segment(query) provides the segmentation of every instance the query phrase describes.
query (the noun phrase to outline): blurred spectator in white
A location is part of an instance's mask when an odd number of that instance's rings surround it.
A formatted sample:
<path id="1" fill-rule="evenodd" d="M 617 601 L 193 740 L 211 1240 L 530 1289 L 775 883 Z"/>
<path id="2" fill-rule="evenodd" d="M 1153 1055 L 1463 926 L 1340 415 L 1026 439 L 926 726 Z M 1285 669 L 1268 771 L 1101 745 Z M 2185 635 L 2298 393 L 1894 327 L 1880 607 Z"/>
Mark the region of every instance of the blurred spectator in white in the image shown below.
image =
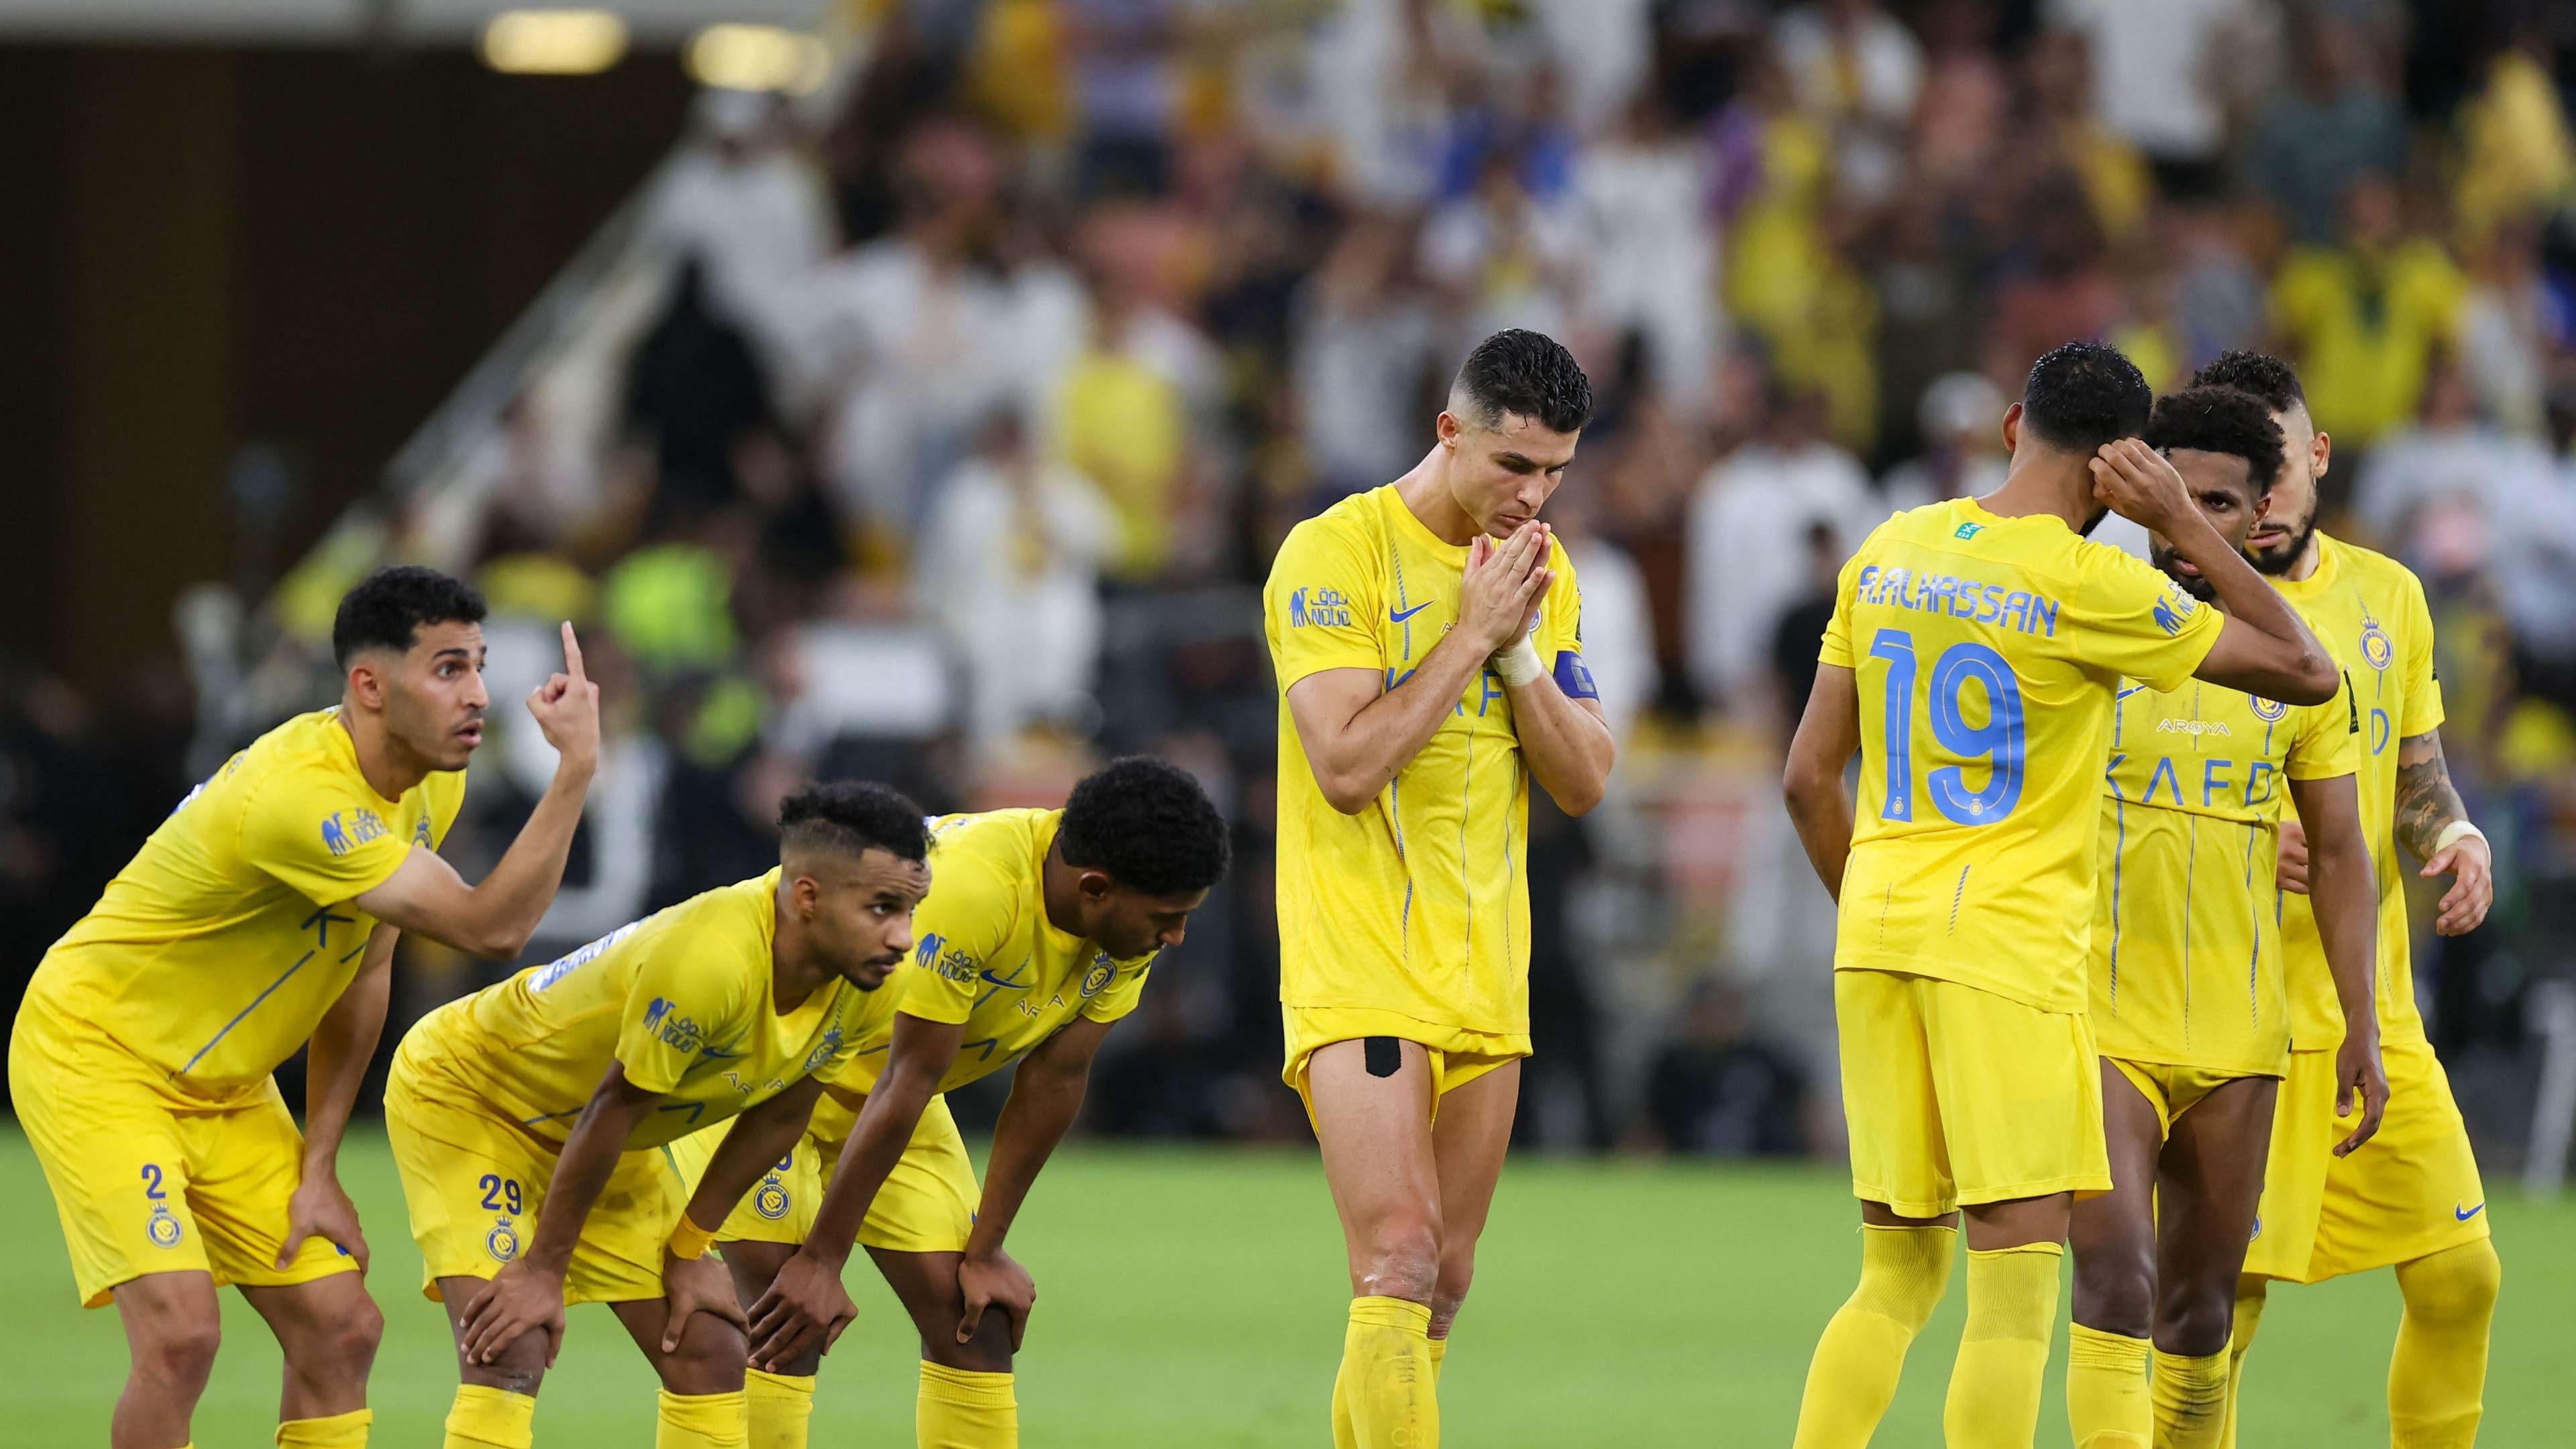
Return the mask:
<path id="1" fill-rule="evenodd" d="M 1405 286 L 1411 246 L 1407 226 L 1391 216 L 1362 216 L 1341 234 L 1299 293 L 1293 330 L 1292 370 L 1304 448 L 1322 493 L 1333 497 L 1375 487 L 1404 473 L 1426 448 L 1419 404 L 1429 374 L 1442 364 L 1430 308 L 1416 289 Z"/>
<path id="2" fill-rule="evenodd" d="M 651 193 L 645 225 L 649 237 L 675 255 L 695 255 L 705 264 L 712 303 L 741 322 L 773 364 L 781 360 L 796 334 L 795 317 L 810 274 L 832 248 L 832 225 L 821 183 L 796 151 L 785 108 L 774 95 L 712 88 L 700 94 L 693 115 L 693 141 L 678 152 L 662 185 Z"/>
<path id="3" fill-rule="evenodd" d="M 1818 523 L 1855 543 L 1887 515 L 1857 459 L 1826 438 L 1823 395 L 1812 391 L 1773 398 L 1765 431 L 1708 470 L 1693 495 L 1688 516 L 1686 641 L 1693 681 L 1704 696 L 1739 718 L 1757 717 L 1772 638 L 1782 612 L 1806 592 L 1809 572 L 1804 541 Z"/>
<path id="4" fill-rule="evenodd" d="M 2109 128 L 2148 155 L 2176 191 L 2207 193 L 2215 184 L 2217 164 L 2227 143 L 2225 99 L 2215 85 L 2225 42 L 2243 30 L 2261 7 L 2253 0 L 2160 0 L 2148 5 L 2129 0 L 2047 0 L 2042 12 L 2051 24 L 2081 31 L 2098 63 L 2097 113 Z"/>
<path id="5" fill-rule="evenodd" d="M 2298 44 L 2292 86 L 2276 95 L 2257 120 L 2250 142 L 2248 161 L 2253 180 L 2274 204 L 2295 240 L 2314 243 L 2332 240 L 2348 186 L 2366 173 L 2400 174 L 2405 164 L 2407 139 L 2403 113 L 2380 79 L 2362 31 L 2326 11 L 2295 28 Z"/>
<path id="6" fill-rule="evenodd" d="M 1685 416 L 1697 416 L 1708 404 L 1711 365 L 1722 325 L 1717 297 L 1717 238 L 1705 204 L 1709 184 L 1698 146 L 1675 127 L 1659 99 L 1648 93 L 1633 103 L 1615 131 L 1588 147 L 1577 163 L 1574 192 L 1585 234 L 1583 315 L 1587 325 L 1608 336 L 1642 333 L 1655 385 L 1664 399 Z"/>
<path id="7" fill-rule="evenodd" d="M 1874 0 L 1821 0 L 1782 12 L 1773 27 L 1773 38 L 1804 107 L 1834 123 L 1838 179 L 1849 200 L 1879 202 L 1894 190 L 1904 164 L 1904 130 L 1913 117 L 1924 74 L 1922 49 L 1912 33 Z"/>
<path id="8" fill-rule="evenodd" d="M 2552 288 L 2542 265 L 2537 228 L 2527 221 L 2519 220 L 2494 227 L 2475 255 L 2462 323 L 2461 352 L 2478 409 L 2488 418 L 2515 433 L 2538 436 L 2543 430 L 2543 405 L 2550 359 L 2570 339 L 2569 301 Z"/>
<path id="9" fill-rule="evenodd" d="M 1918 424 L 1926 451 L 1892 469 L 1882 483 L 1891 512 L 1900 512 L 1946 500 L 1983 497 L 2003 484 L 2008 461 L 2000 455 L 2000 421 L 2007 405 L 1999 390 L 1982 375 L 1962 371 L 1942 376 L 1923 392 L 1918 405 Z"/>
<path id="10" fill-rule="evenodd" d="M 1586 484 L 1554 495 L 1546 515 L 1574 569 L 1581 599 L 1580 638 L 1582 656 L 1593 678 L 1613 739 L 1625 741 L 1638 713 L 1661 692 L 1649 600 L 1643 576 L 1631 555 L 1596 529 L 1594 520 L 1606 502 L 1589 479 Z"/>
<path id="11" fill-rule="evenodd" d="M 1322 97 L 1322 111 L 1336 138 L 1338 169 L 1351 200 L 1371 208 L 1400 211 L 1427 204 L 1436 188 L 1453 95 L 1467 93 L 1477 82 L 1485 50 L 1483 33 L 1469 9 L 1435 0 L 1348 0 L 1319 28 L 1309 57 L 1309 82 Z"/>
<path id="12" fill-rule="evenodd" d="M 1097 582 L 1099 565 L 1115 540 L 1117 522 L 1097 489 L 1076 471 L 1040 457 L 1021 414 L 1005 409 L 984 426 L 974 452 L 940 486 L 913 579 L 919 607 L 963 662 L 967 678 L 966 724 L 971 745 L 987 759 L 1026 723 L 1071 717 L 1086 703 L 1099 658 L 1102 618 Z"/>
<path id="13" fill-rule="evenodd" d="M 1533 0 L 1527 8 L 1534 10 L 1552 62 L 1564 78 L 1567 116 L 1582 135 L 1596 135 L 1615 125 L 1641 91 L 1651 87 L 1652 39 L 1650 12 L 1658 7 L 1657 0 Z"/>
<path id="14" fill-rule="evenodd" d="M 1566 335 L 1572 295 L 1586 259 L 1581 222 L 1570 205 L 1543 200 L 1526 185 L 1517 156 L 1499 147 L 1485 153 L 1474 190 L 1435 209 L 1425 224 L 1420 244 L 1421 270 L 1444 300 L 1446 351 L 1460 356 L 1494 331 L 1517 327 L 1557 336 Z"/>

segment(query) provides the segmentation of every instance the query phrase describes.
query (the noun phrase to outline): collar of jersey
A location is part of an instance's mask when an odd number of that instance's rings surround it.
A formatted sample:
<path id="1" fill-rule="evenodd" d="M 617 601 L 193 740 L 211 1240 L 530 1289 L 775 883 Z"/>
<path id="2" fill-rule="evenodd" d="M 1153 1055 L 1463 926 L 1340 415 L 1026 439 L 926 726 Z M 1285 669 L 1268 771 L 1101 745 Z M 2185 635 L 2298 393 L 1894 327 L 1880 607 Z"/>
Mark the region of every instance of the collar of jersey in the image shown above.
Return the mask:
<path id="1" fill-rule="evenodd" d="M 1395 484 L 1381 485 L 1385 496 L 1383 505 L 1386 510 L 1400 519 L 1400 526 L 1411 532 L 1419 542 L 1429 547 L 1463 557 L 1470 545 L 1450 543 L 1436 534 L 1412 511 Z"/>
<path id="2" fill-rule="evenodd" d="M 333 705 L 319 712 L 322 717 L 319 722 L 330 742 L 323 747 L 333 763 L 359 780 L 370 796 L 391 807 L 401 807 L 402 799 L 383 797 L 366 777 L 356 751 L 353 733 L 341 722 L 341 706 Z"/>
<path id="3" fill-rule="evenodd" d="M 2338 543 L 2319 531 L 2314 536 L 2318 554 L 2318 566 L 2308 578 L 2295 580 L 2283 575 L 2275 579 L 2276 588 L 2286 596 L 2299 599 L 2311 598 L 2321 594 L 2332 585 L 2339 570 Z"/>

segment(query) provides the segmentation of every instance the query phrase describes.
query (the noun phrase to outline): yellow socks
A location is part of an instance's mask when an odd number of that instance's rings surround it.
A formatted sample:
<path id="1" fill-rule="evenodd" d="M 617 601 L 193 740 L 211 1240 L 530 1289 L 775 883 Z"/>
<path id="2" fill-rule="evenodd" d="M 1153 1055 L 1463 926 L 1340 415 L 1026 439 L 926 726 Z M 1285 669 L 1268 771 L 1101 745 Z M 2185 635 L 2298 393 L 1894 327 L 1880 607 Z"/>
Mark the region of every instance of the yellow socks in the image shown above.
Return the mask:
<path id="1" fill-rule="evenodd" d="M 746 1392 L 740 1391 L 707 1395 L 679 1395 L 666 1390 L 658 1391 L 655 1449 L 747 1449 L 748 1440 Z"/>
<path id="2" fill-rule="evenodd" d="M 917 1440 L 919 1449 L 1018 1449 L 1018 1423 L 1013 1374 L 953 1369 L 924 1360 L 920 1365 L 920 1384 L 917 1405 Z"/>
<path id="3" fill-rule="evenodd" d="M 806 1449 L 816 1380 L 813 1376 L 776 1375 L 752 1368 L 746 1372 L 745 1396 L 747 1404 L 750 1449 Z"/>
<path id="4" fill-rule="evenodd" d="M 1350 1361 L 1346 1355 L 1335 1381 L 1332 1405 L 1332 1421 L 1335 1449 L 1357 1449 L 1358 1441 L 1350 1407 L 1349 1388 L 1351 1374 Z M 1445 1360 L 1448 1338 L 1428 1338 L 1432 1383 L 1436 1392 Z"/>
<path id="5" fill-rule="evenodd" d="M 1436 1390 L 1442 1372 L 1449 1340 L 1444 1337 L 1427 1339 L 1431 1364 L 1432 1380 Z"/>
<path id="6" fill-rule="evenodd" d="M 1795 1437 L 1795 1449 L 1853 1449 L 1866 1444 L 1894 1394 L 1908 1345 L 1931 1315 L 1945 1289 L 1957 1233 L 1954 1228 L 1862 1225 L 1863 1264 L 1859 1286 L 1828 1324 L 1811 1359 Z"/>
<path id="7" fill-rule="evenodd" d="M 2030 1449 L 2035 1433 L 2060 1286 L 2061 1245 L 2035 1243 L 2007 1249 L 1968 1252 L 1966 1321 L 1946 1400 L 1944 1423 L 1948 1449 Z"/>
<path id="8" fill-rule="evenodd" d="M 459 1386 L 446 1422 L 443 1449 L 529 1449 L 533 1442 L 532 1417 L 536 1402 L 534 1397 L 483 1385 L 465 1384 Z"/>
<path id="9" fill-rule="evenodd" d="M 2389 1371 L 2388 1394 L 2393 1449 L 2463 1449 L 2473 1443 L 2482 1415 L 2482 1394 L 2487 1365 L 2492 1312 L 2500 1284 L 2501 1266 L 2490 1240 L 2481 1239 L 2399 1265 L 2396 1271 L 2405 1306 Z"/>
<path id="10" fill-rule="evenodd" d="M 2105 1332 L 2077 1323 L 2072 1325 L 2066 1390 L 2069 1419 L 2077 1449 L 2148 1449 L 2154 1416 L 2148 1393 L 2148 1373 L 2152 1350 L 2150 1340 Z"/>
<path id="11" fill-rule="evenodd" d="M 2203 1356 L 2183 1356 L 2158 1352 L 2155 1357 L 2152 1379 L 2156 1449 L 2217 1449 L 2225 1428 L 2225 1401 L 2230 1355 L 2226 1352 Z"/>
<path id="12" fill-rule="evenodd" d="M 2235 1449 L 2237 1438 L 2238 1402 L 2247 1351 L 2258 1327 L 2266 1301 L 2268 1280 L 2249 1276 L 2240 1280 L 2230 1347 L 2230 1370 L 2226 1387 L 2219 1443 L 2222 1449 Z"/>
<path id="13" fill-rule="evenodd" d="M 363 1408 L 328 1417 L 285 1421 L 276 1429 L 275 1442 L 282 1449 L 366 1449 L 372 1418 L 371 1411 Z"/>
<path id="14" fill-rule="evenodd" d="M 1351 1444 L 1357 1449 L 1437 1449 L 1439 1429 L 1435 1363 L 1428 1328 L 1431 1311 L 1424 1305 L 1390 1297 L 1371 1296 L 1351 1301 L 1343 1362 L 1337 1386 L 1336 1442 L 1340 1442 L 1340 1411 L 1347 1410 Z"/>

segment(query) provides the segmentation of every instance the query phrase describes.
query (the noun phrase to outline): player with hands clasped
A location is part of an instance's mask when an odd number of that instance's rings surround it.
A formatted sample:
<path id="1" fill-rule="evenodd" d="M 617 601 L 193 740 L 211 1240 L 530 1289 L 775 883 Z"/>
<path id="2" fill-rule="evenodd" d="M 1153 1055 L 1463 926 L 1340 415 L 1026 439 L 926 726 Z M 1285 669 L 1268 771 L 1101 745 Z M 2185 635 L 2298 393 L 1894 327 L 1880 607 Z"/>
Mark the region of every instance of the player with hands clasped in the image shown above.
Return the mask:
<path id="1" fill-rule="evenodd" d="M 338 706 L 290 719 L 234 756 L 179 804 L 37 969 L 13 1026 L 8 1070 L 17 1112 L 54 1193 L 84 1305 L 117 1304 L 133 1360 L 109 1433 L 115 1449 L 162 1449 L 184 1443 L 220 1337 L 216 1288 L 234 1284 L 277 1336 L 287 1365 L 277 1442 L 289 1449 L 355 1449 L 369 1437 L 366 1383 L 383 1321 L 360 1282 L 369 1252 L 335 1159 L 385 1018 L 396 935 L 410 930 L 471 954 L 506 958 L 519 952 L 555 893 L 598 753 L 598 700 L 566 624 L 566 667 L 526 702 L 560 759 L 552 785 L 509 850 L 481 884 L 469 886 L 435 853 L 462 801 L 465 768 L 485 724 L 483 601 L 458 581 L 426 568 L 395 567 L 362 580 L 340 603 L 331 639 L 345 681 Z M 300 1133 L 271 1073 L 309 1043 L 305 1127 Z"/>

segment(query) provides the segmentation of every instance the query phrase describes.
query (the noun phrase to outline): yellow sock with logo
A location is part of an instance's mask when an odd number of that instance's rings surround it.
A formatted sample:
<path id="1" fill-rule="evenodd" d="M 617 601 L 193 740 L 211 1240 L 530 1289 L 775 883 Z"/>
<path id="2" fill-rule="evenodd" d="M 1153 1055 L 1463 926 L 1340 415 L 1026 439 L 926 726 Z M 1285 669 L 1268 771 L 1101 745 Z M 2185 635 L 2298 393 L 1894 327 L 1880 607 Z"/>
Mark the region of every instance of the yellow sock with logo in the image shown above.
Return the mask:
<path id="1" fill-rule="evenodd" d="M 2390 1367 L 2388 1393 L 2393 1449 L 2463 1449 L 2473 1443 L 2481 1420 L 2493 1309 L 2500 1286 L 2501 1264 L 2490 1240 L 2479 1239 L 2398 1266 L 2397 1275 L 2405 1306 Z"/>
<path id="2" fill-rule="evenodd" d="M 816 1380 L 814 1376 L 778 1375 L 751 1368 L 746 1374 L 745 1394 L 747 1406 L 750 1449 L 807 1449 Z"/>
<path id="3" fill-rule="evenodd" d="M 536 1402 L 534 1397 L 484 1385 L 464 1384 L 459 1387 L 444 1425 L 443 1449 L 532 1449 L 532 1418 Z"/>
<path id="4" fill-rule="evenodd" d="M 666 1390 L 658 1391 L 655 1449 L 748 1449 L 748 1416 L 746 1394 L 742 1391 L 705 1395 L 679 1395 Z"/>
<path id="5" fill-rule="evenodd" d="M 1867 1444 L 1895 1392 L 1907 1348 L 1944 1295 L 1958 1230 L 1953 1228 L 1862 1225 L 1863 1263 L 1859 1285 L 1826 1326 L 1811 1360 L 1798 1419 L 1794 1449 L 1852 1449 Z"/>
<path id="6" fill-rule="evenodd" d="M 2154 1411 L 2154 1442 L 2158 1449 L 2217 1449 L 2225 1427 L 2225 1398 L 2230 1355 L 2224 1352 L 2195 1357 L 2157 1352 L 2150 1384 Z"/>
<path id="7" fill-rule="evenodd" d="M 2221 1449 L 2235 1449 L 2237 1440 L 2238 1405 L 2247 1351 L 2258 1327 L 2267 1299 L 2267 1279 L 2247 1277 L 2240 1280 L 2230 1347 L 2230 1370 L 2226 1388 L 2220 1440 Z"/>
<path id="8" fill-rule="evenodd" d="M 2034 1440 L 2060 1287 L 2061 1245 L 2039 1243 L 1992 1251 L 1968 1251 L 1966 1321 L 1946 1400 L 1944 1423 L 1949 1449 L 2029 1449 Z"/>
<path id="9" fill-rule="evenodd" d="M 1431 1363 L 1433 1384 L 1436 1389 L 1442 1373 L 1449 1340 L 1443 1337 L 1428 1339 L 1429 1352 Z"/>
<path id="10" fill-rule="evenodd" d="M 327 1417 L 284 1421 L 276 1428 L 275 1443 L 282 1449 L 366 1449 L 372 1418 L 371 1410 L 362 1408 Z"/>
<path id="11" fill-rule="evenodd" d="M 2154 1416 L 2147 1383 L 2152 1350 L 2151 1340 L 2105 1332 L 2077 1323 L 2072 1325 L 2066 1391 L 2069 1418 L 2076 1449 L 2149 1449 Z"/>
<path id="12" fill-rule="evenodd" d="M 916 1432 L 919 1449 L 1016 1449 L 1019 1441 L 1014 1376 L 1009 1373 L 993 1373 L 954 1369 L 925 1360 L 921 1362 Z"/>
<path id="13" fill-rule="evenodd" d="M 1393 1297 L 1371 1296 L 1355 1298 L 1350 1305 L 1342 1372 L 1354 1443 L 1358 1449 L 1437 1449 L 1439 1429 L 1435 1374 L 1428 1333 L 1429 1307 Z"/>

